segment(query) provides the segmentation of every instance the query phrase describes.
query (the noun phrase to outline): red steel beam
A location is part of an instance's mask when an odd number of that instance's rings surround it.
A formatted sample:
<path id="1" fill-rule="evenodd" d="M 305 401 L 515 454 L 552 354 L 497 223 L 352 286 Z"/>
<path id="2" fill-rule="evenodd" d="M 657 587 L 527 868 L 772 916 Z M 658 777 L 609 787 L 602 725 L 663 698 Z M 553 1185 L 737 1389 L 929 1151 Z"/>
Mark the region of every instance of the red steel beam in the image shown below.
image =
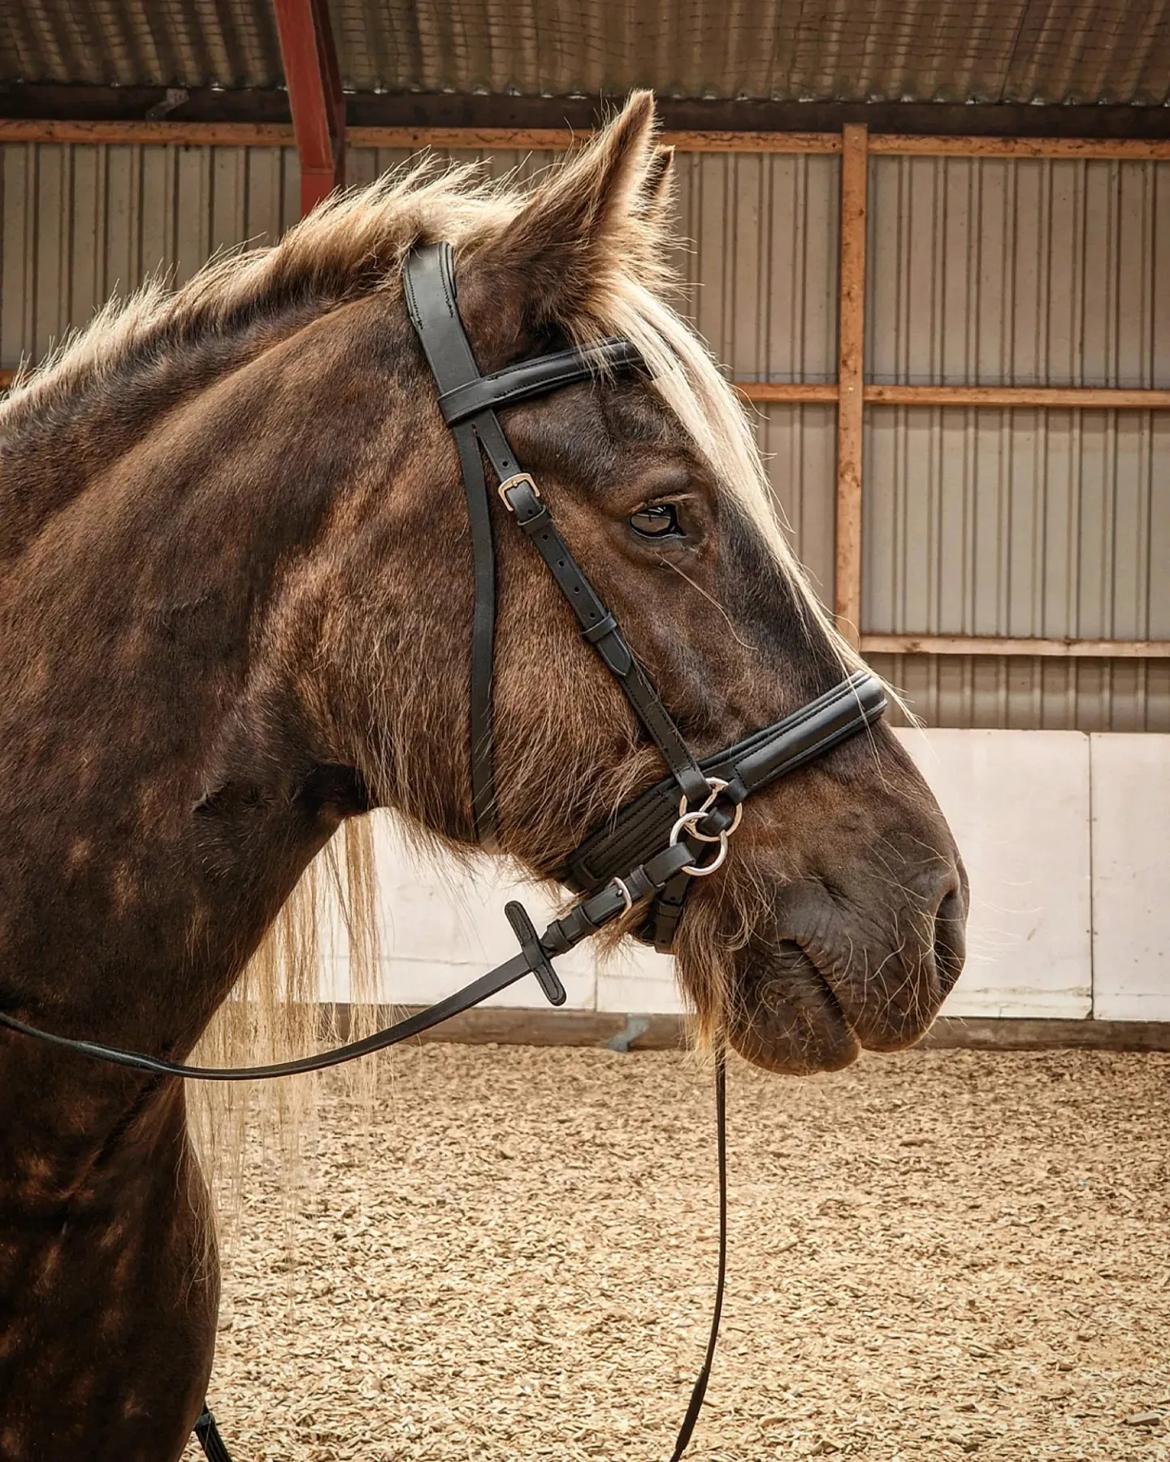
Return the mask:
<path id="1" fill-rule="evenodd" d="M 334 189 L 345 184 L 345 104 L 326 0 L 274 0 L 281 50 L 301 173 L 301 213 L 306 214 Z"/>

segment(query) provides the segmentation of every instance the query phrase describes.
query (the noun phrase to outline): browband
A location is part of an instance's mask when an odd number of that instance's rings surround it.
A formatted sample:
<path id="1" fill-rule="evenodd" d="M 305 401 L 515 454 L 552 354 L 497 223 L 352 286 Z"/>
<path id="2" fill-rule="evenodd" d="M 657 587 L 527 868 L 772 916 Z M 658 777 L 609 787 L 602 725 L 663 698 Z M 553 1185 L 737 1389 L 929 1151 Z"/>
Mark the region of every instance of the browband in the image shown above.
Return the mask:
<path id="1" fill-rule="evenodd" d="M 641 354 L 629 341 L 609 339 L 590 347 L 570 348 L 517 363 L 454 388 L 440 395 L 439 406 L 445 421 L 452 427 L 486 410 L 509 406 L 601 374 L 643 365 Z"/>

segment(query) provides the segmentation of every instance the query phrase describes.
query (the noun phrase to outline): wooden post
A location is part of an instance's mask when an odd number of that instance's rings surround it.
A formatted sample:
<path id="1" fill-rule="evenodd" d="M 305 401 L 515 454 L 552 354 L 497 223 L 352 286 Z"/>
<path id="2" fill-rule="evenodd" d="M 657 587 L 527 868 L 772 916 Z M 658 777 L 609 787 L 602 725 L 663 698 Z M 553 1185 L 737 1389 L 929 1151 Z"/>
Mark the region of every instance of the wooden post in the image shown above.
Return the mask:
<path id="1" fill-rule="evenodd" d="M 834 608 L 839 630 L 855 648 L 860 642 L 862 554 L 862 468 L 863 430 L 868 147 L 866 126 L 850 124 L 843 128 L 841 168 L 839 290 L 836 527 Z"/>
<path id="2" fill-rule="evenodd" d="M 345 105 L 326 0 L 274 0 L 280 44 L 299 159 L 301 178 L 301 211 L 304 215 L 345 180 Z"/>

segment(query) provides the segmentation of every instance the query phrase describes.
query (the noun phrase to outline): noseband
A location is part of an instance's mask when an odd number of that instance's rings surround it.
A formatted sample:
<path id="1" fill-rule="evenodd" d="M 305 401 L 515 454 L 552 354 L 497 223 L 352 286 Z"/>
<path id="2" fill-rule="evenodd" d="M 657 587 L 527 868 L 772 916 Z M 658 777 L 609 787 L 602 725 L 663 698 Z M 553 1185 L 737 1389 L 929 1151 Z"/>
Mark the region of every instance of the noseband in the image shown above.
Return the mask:
<path id="1" fill-rule="evenodd" d="M 643 913 L 637 932 L 661 951 L 670 951 L 693 881 L 719 872 L 749 797 L 877 722 L 887 705 L 881 682 L 861 669 L 788 716 L 699 761 L 561 536 L 532 476 L 520 468 L 496 411 L 606 373 L 642 369 L 641 357 L 632 343 L 614 338 L 591 348 L 568 348 L 482 376 L 459 316 L 451 247 L 440 244 L 416 248 L 405 263 L 407 309 L 439 390 L 439 408 L 458 448 L 472 544 L 474 589 L 471 655 L 470 750 L 473 825 L 478 842 L 490 851 L 499 847 L 493 744 L 492 684 L 496 598 L 492 503 L 484 463 L 486 457 L 507 515 L 537 550 L 577 620 L 581 634 L 622 689 L 669 774 L 596 828 L 557 871 L 558 879 L 582 896 L 576 905 L 539 935 L 521 903 L 509 902 L 504 911 L 521 948 L 517 955 L 431 1006 L 362 1040 L 297 1060 L 250 1068 L 201 1068 L 43 1030 L 0 1010 L 0 1026 L 78 1054 L 154 1075 L 213 1081 L 266 1079 L 318 1071 L 394 1045 L 436 1026 L 532 974 L 550 1003 L 562 1005 L 567 995 L 551 961 L 637 907 Z M 721 1054 L 716 1069 L 720 1215 L 719 1263 L 714 1312 L 706 1356 L 671 1457 L 677 1462 L 688 1444 L 705 1393 L 721 1312 L 726 1256 L 725 1072 Z M 211 1462 L 231 1462 L 209 1410 L 203 1409 L 195 1433 Z"/>

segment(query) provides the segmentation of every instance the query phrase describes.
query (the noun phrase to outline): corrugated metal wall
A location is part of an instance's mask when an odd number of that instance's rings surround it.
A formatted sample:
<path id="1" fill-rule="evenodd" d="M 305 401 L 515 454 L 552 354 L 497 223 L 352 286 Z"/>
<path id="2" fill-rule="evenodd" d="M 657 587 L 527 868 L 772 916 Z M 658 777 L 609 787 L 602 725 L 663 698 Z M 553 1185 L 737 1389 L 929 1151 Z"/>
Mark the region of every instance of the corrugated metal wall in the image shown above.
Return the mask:
<path id="1" fill-rule="evenodd" d="M 131 290 L 160 269 L 185 280 L 216 251 L 248 239 L 274 238 L 296 218 L 300 199 L 294 150 L 188 146 L 8 144 L 0 150 L 0 368 L 14 368 L 24 356 L 38 360 L 68 328 L 83 325 L 109 296 Z"/>
<path id="2" fill-rule="evenodd" d="M 679 226 L 687 243 L 676 252 L 676 267 L 687 284 L 689 311 L 697 326 L 737 379 L 822 382 L 834 380 L 836 348 L 836 245 L 838 210 L 837 163 L 835 158 L 702 154 L 678 155 Z M 757 413 L 773 482 L 803 557 L 826 597 L 831 597 L 833 572 L 835 415 L 832 409 L 770 406 Z M 397 150 L 364 148 L 351 153 L 349 175 L 354 183 L 371 182 L 379 173 L 401 165 L 410 154 Z M 486 161 L 495 176 L 514 171 L 525 178 L 552 164 L 551 155 L 503 151 L 460 155 Z"/>
<path id="3" fill-rule="evenodd" d="M 836 374 L 838 187 L 837 158 L 699 154 L 678 155 L 680 229 L 690 245 L 678 253 L 677 265 L 688 286 L 690 314 L 701 333 L 739 381 L 832 382 Z M 801 556 L 826 602 L 831 602 L 833 583 L 836 416 L 834 407 L 771 405 L 755 408 L 770 476 Z"/>
<path id="4" fill-rule="evenodd" d="M 184 280 L 214 251 L 245 240 L 272 240 L 298 216 L 296 157 L 292 149 L 8 144 L 0 148 L 0 369 L 41 357 L 70 326 L 82 325 L 112 292 L 124 293 L 161 268 Z M 690 284 L 696 321 L 738 376 L 759 379 L 831 381 L 834 371 L 837 199 L 834 158 L 732 157 L 707 154 L 679 157 L 681 225 L 692 246 L 678 252 L 678 266 Z M 774 482 L 810 567 L 828 596 L 832 589 L 834 432 L 832 410 L 776 406 L 759 415 Z M 349 154 L 349 178 L 359 185 L 406 161 L 409 153 L 360 147 Z M 551 164 L 550 154 L 506 151 L 479 155 L 497 176 L 513 170 L 525 177 Z"/>
<path id="5" fill-rule="evenodd" d="M 866 427 L 864 625 L 871 632 L 1106 638 L 1170 638 L 1170 414 L 1143 412 L 870 408 Z M 1170 163 L 881 158 L 872 160 L 866 379 L 903 384 L 1170 386 Z M 888 668 L 932 724 L 1170 729 L 1170 665 L 1006 659 L 943 663 L 906 658 Z"/>
<path id="6" fill-rule="evenodd" d="M 870 408 L 867 414 L 865 476 L 865 629 L 878 632 L 1170 638 L 1170 414 Z M 1170 386 L 1170 164 L 880 158 L 872 160 L 867 375 L 899 383 Z M 272 239 L 296 217 L 296 162 L 291 150 L 198 147 L 10 145 L 0 148 L 0 367 L 41 356 L 69 325 L 82 324 L 103 300 L 161 267 L 185 278 L 215 250 L 248 239 Z M 690 154 L 679 156 L 681 229 L 692 242 L 679 256 L 699 328 L 739 379 L 818 382 L 835 377 L 838 164 L 833 158 Z M 1170 730 L 1170 664 L 900 658 L 882 664 L 932 724 Z M 760 410 L 761 441 L 798 545 L 827 599 L 832 591 L 835 413 L 831 407 L 772 406 Z M 350 179 L 361 183 L 405 159 L 400 152 L 359 148 L 350 155 Z M 492 171 L 535 172 L 551 159 L 514 152 L 493 155 Z"/>

